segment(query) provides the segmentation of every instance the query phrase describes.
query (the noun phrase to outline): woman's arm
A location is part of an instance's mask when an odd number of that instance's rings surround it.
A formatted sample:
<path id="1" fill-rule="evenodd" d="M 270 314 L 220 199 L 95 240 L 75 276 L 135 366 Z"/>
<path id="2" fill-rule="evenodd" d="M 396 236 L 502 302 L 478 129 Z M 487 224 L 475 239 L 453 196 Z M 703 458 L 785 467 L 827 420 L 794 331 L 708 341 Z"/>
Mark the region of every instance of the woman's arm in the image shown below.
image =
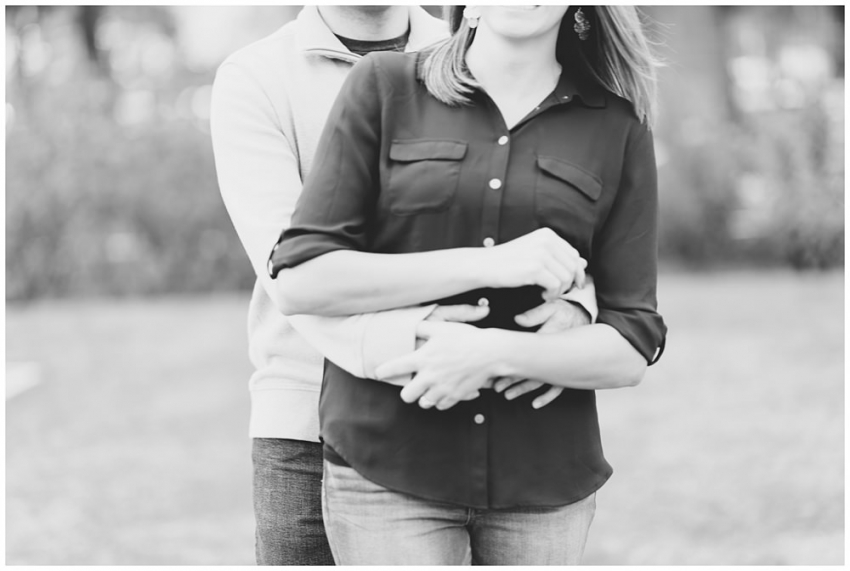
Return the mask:
<path id="1" fill-rule="evenodd" d="M 413 402 L 421 398 L 441 409 L 446 409 L 475 393 L 491 378 L 509 376 L 533 379 L 557 386 L 588 390 L 617 388 L 638 385 L 645 371 L 648 362 L 622 335 L 609 325 L 595 324 L 547 335 L 498 329 L 480 329 L 465 324 L 424 321 L 417 328 L 417 335 L 428 340 L 417 351 L 379 366 L 375 372 L 379 380 L 390 381 L 396 377 L 416 373 L 400 394 L 404 401 Z"/>
<path id="2" fill-rule="evenodd" d="M 583 287 L 585 262 L 571 246 L 549 229 L 541 229 L 504 244 L 489 248 L 461 248 L 409 254 L 376 254 L 346 250 L 335 250 L 281 272 L 277 278 L 278 302 L 285 314 L 348 315 L 404 307 L 446 297 L 482 287 L 510 288 L 537 284 L 545 289 L 544 299 L 556 299 L 574 283 Z"/>
<path id="3" fill-rule="evenodd" d="M 554 334 L 543 335 L 501 330 L 493 337 L 494 367 L 500 375 L 509 376 L 523 375 L 529 378 L 543 380 L 553 385 L 577 389 L 610 389 L 636 385 L 641 381 L 648 363 L 629 342 L 613 328 L 604 324 L 595 324 Z"/>

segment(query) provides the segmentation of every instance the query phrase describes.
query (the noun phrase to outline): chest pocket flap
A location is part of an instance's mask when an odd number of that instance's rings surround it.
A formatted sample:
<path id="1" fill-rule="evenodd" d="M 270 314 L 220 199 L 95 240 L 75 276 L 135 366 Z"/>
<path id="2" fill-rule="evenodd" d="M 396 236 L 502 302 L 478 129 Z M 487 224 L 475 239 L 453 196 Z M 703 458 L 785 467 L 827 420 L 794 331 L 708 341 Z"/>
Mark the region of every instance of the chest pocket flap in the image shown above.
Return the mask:
<path id="1" fill-rule="evenodd" d="M 413 140 L 396 140 L 392 142 L 389 154 L 391 160 L 399 162 L 411 162 L 425 160 L 460 160 L 464 158 L 468 145 L 464 142 L 448 140 L 415 139 Z"/>
<path id="2" fill-rule="evenodd" d="M 598 199 L 602 190 L 602 183 L 596 176 L 573 164 L 558 158 L 546 156 L 538 156 L 537 162 L 540 169 L 546 173 L 568 184 L 582 192 L 587 197 L 594 201 Z"/>

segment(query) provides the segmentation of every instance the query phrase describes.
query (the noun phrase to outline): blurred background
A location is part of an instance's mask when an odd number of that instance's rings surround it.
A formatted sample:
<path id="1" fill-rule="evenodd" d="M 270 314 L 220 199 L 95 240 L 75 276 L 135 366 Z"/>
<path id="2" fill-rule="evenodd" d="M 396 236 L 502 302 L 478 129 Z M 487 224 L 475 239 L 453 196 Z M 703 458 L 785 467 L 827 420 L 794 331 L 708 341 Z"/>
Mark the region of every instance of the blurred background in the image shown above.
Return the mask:
<path id="1" fill-rule="evenodd" d="M 276 30 L 296 15 L 301 7 L 6 6 L 6 221 L 6 562 L 10 564 L 252 564 L 253 550 L 246 317 L 253 275 L 218 194 L 208 126 L 211 85 L 216 67 L 229 53 Z M 665 355 L 637 388 L 599 394 L 605 452 L 616 474 L 601 491 L 585 559 L 588 564 L 841 564 L 844 560 L 844 6 L 643 7 L 666 65 L 661 74 L 661 115 L 655 132 L 661 197 L 659 308 L 671 329 Z"/>

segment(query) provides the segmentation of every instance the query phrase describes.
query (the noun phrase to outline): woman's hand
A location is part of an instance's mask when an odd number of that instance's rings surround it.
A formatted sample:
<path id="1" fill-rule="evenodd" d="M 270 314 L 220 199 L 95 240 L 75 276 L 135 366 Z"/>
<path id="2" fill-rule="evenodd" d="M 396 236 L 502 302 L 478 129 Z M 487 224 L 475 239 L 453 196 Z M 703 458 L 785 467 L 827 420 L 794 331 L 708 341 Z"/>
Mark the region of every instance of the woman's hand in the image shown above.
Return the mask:
<path id="1" fill-rule="evenodd" d="M 590 316 L 584 308 L 564 300 L 558 300 L 546 302 L 516 317 L 515 321 L 520 325 L 525 327 L 542 326 L 538 329 L 537 334 L 557 333 L 569 329 L 590 324 Z M 503 392 L 508 401 L 546 385 L 546 383 L 529 379 L 519 379 L 511 377 L 504 377 L 495 381 L 493 387 L 496 392 Z M 563 392 L 564 387 L 556 386 L 549 386 L 548 390 L 533 400 L 532 405 L 537 410 L 550 403 Z"/>
<path id="2" fill-rule="evenodd" d="M 579 287 L 584 286 L 587 261 L 583 259 L 575 248 L 549 228 L 542 228 L 500 245 L 484 249 L 481 254 L 480 261 L 483 265 L 480 270 L 488 287 L 509 288 L 531 285 L 538 285 L 545 290 L 543 296 L 547 301 L 556 299 L 575 284 Z"/>
<path id="3" fill-rule="evenodd" d="M 417 336 L 427 341 L 414 352 L 379 366 L 376 370 L 378 380 L 415 373 L 414 378 L 401 390 L 401 397 L 405 402 L 412 403 L 418 400 L 421 407 L 426 408 L 435 407 L 441 410 L 448 409 L 463 400 L 471 400 L 479 396 L 478 390 L 486 385 L 489 379 L 498 375 L 493 366 L 498 360 L 499 348 L 491 341 L 495 330 L 478 328 L 460 323 L 433 321 L 423 321 L 417 328 Z"/>

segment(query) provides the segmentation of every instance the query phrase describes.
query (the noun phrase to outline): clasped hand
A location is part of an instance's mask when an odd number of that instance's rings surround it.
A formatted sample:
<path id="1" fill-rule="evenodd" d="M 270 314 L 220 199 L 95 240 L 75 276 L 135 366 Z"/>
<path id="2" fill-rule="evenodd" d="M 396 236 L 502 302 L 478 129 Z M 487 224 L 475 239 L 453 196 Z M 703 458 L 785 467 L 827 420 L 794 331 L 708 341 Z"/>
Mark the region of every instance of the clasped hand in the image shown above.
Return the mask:
<path id="1" fill-rule="evenodd" d="M 411 353 L 388 362 L 378 367 L 375 373 L 380 381 L 414 373 L 413 379 L 405 385 L 401 392 L 401 398 L 408 403 L 419 401 L 420 407 L 446 410 L 461 401 L 476 399 L 482 388 L 493 388 L 498 392 L 505 391 L 505 396 L 510 400 L 545 385 L 539 381 L 506 377 L 498 378 L 499 372 L 496 367 L 503 348 L 497 343 L 499 330 L 477 328 L 467 324 L 485 318 L 489 311 L 488 307 L 461 305 L 437 307 L 417 328 L 417 349 Z M 525 327 L 541 325 L 538 334 L 554 333 L 589 323 L 589 317 L 583 309 L 566 301 L 556 299 L 542 304 L 516 317 L 517 323 Z M 536 398 L 532 404 L 536 409 L 545 406 L 562 393 L 563 387 L 551 387 L 548 391 Z"/>
<path id="2" fill-rule="evenodd" d="M 544 289 L 543 298 L 547 301 L 554 301 L 574 285 L 582 289 L 585 283 L 587 262 L 574 247 L 549 228 L 541 228 L 534 231 L 494 247 L 484 249 L 476 253 L 475 261 L 479 264 L 475 272 L 484 277 L 485 287 L 511 288 L 529 285 L 537 285 Z"/>

